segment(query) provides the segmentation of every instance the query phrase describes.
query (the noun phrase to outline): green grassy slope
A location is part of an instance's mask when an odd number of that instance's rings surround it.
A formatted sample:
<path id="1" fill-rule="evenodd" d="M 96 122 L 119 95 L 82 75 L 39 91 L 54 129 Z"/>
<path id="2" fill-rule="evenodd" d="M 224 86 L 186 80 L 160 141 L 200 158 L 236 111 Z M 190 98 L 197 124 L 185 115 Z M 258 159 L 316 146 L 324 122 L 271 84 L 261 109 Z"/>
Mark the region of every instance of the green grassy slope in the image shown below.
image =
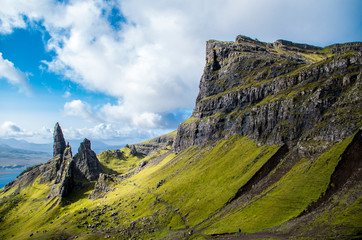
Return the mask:
<path id="1" fill-rule="evenodd" d="M 234 209 L 227 215 L 218 220 L 218 221 L 206 229 L 205 233 L 215 233 L 232 232 L 236 229 L 240 228 L 245 232 L 254 232 L 273 227 L 282 223 L 288 220 L 296 217 L 312 203 L 316 201 L 327 189 L 330 182 L 330 178 L 338 163 L 341 155 L 353 138 L 351 137 L 338 144 L 318 157 L 317 159 L 313 160 L 303 158 L 285 175 L 276 183 L 246 204 Z"/>
<path id="2" fill-rule="evenodd" d="M 80 239 L 99 239 L 109 235 L 121 239 L 137 236 L 144 239 L 168 237 L 178 239 L 182 238 L 184 233 L 201 223 L 195 230 L 194 234 L 203 234 L 235 232 L 239 227 L 245 232 L 255 232 L 281 224 L 297 216 L 324 193 L 329 183 L 330 177 L 339 161 L 340 156 L 351 141 L 351 137 L 331 148 L 315 160 L 302 158 L 291 170 L 272 186 L 243 205 L 232 209 L 224 216 L 217 215 L 235 195 L 239 188 L 246 184 L 280 147 L 264 145 L 259 147 L 256 142 L 245 137 L 235 136 L 225 140 L 219 141 L 212 146 L 200 147 L 192 147 L 177 154 L 165 151 L 157 156 L 149 157 L 149 164 L 131 177 L 118 182 L 114 191 L 107 194 L 105 198 L 91 200 L 86 197 L 90 191 L 82 193 L 84 196 L 74 196 L 63 204 L 57 204 L 55 199 L 46 199 L 51 184 L 38 184 L 39 178 L 20 187 L 20 194 L 12 194 L 12 192 L 1 193 L 0 216 L 0 239 L 29 239 L 31 234 L 34 239 L 58 239 L 63 236 L 67 237 L 76 236 Z M 359 197 L 343 215 L 348 215 L 349 223 L 343 220 L 342 213 L 338 211 L 333 220 L 337 225 L 339 220 L 348 226 L 361 227 L 357 213 L 361 209 Z M 130 156 L 130 162 L 136 161 Z M 327 217 L 323 215 L 319 219 Z M 348 194 L 343 198 L 348 198 Z"/>

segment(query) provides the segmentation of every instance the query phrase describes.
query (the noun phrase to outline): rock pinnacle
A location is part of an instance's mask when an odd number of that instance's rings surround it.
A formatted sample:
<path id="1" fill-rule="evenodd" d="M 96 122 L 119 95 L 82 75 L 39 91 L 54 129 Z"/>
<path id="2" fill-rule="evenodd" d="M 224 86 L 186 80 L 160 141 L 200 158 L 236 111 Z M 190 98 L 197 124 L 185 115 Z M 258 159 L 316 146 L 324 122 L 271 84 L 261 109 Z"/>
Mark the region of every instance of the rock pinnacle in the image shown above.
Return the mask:
<path id="1" fill-rule="evenodd" d="M 54 157 L 58 155 L 59 154 L 63 154 L 66 147 L 66 143 L 63 135 L 62 130 L 58 122 L 57 122 L 54 129 L 54 133 L 53 138 L 54 138 L 53 151 L 53 155 Z"/>

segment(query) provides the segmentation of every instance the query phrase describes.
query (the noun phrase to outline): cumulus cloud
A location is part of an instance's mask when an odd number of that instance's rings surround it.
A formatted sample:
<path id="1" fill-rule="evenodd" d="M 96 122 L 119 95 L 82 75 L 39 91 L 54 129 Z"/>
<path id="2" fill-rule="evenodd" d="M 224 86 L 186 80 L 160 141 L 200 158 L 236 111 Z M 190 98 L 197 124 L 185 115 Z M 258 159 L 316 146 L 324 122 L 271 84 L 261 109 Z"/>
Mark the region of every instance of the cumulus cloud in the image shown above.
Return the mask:
<path id="1" fill-rule="evenodd" d="M 28 85 L 27 80 L 27 76 L 22 72 L 14 66 L 14 64 L 10 61 L 2 57 L 2 53 L 0 51 L 0 79 L 2 78 L 7 80 L 10 84 L 17 85 L 21 91 L 25 92 L 29 94 L 30 92 L 30 88 Z"/>
<path id="2" fill-rule="evenodd" d="M 25 140 L 30 142 L 43 143 L 48 143 L 52 141 L 52 130 L 44 126 L 43 126 L 39 129 L 36 130 L 32 129 L 32 130 L 21 127 L 20 125 L 14 122 L 10 121 L 4 121 L 0 126 L 0 138 L 6 138 L 4 139 L 12 138 Z"/>
<path id="3" fill-rule="evenodd" d="M 17 11 L 20 10 L 14 7 L 16 6 L 13 6 L 14 2 L 10 0 L 5 0 L 1 2 L 2 6 L 0 12 L 0 20 L 1 18 L 0 25 L 0 33 L 5 34 L 13 33 L 12 32 L 14 28 L 22 28 L 26 27 L 26 24 L 23 17 L 21 12 Z"/>
<path id="4" fill-rule="evenodd" d="M 23 132 L 19 126 L 15 123 L 10 121 L 8 121 L 4 122 L 1 126 L 1 131 L 4 133 L 10 134 L 14 134 L 15 135 L 20 133 Z"/>
<path id="5" fill-rule="evenodd" d="M 93 113 L 90 106 L 86 103 L 80 100 L 74 100 L 70 102 L 66 102 L 64 106 L 64 113 L 69 116 L 76 116 L 81 117 L 87 120 L 97 120 L 96 116 Z"/>
<path id="6" fill-rule="evenodd" d="M 117 122 L 122 121 L 136 127 L 145 128 L 152 128 L 161 127 L 161 119 L 162 119 L 161 115 L 156 113 L 144 111 L 145 112 L 139 113 L 135 112 L 130 109 L 126 109 L 127 106 L 124 106 L 120 103 L 116 105 L 107 104 L 103 106 L 100 110 L 100 112 L 104 118 L 105 121 L 110 122 Z"/>
<path id="7" fill-rule="evenodd" d="M 35 133 L 36 132 L 28 131 L 27 131 L 20 127 L 17 123 L 10 121 L 6 121 L 2 123 L 0 127 L 0 137 L 9 138 L 27 138 L 32 137 Z"/>
<path id="8" fill-rule="evenodd" d="M 101 123 L 92 127 L 74 128 L 73 127 L 67 128 L 63 128 L 64 136 L 65 134 L 66 139 L 75 140 L 80 140 L 85 138 L 101 140 L 108 144 L 113 145 L 120 145 L 130 143 L 135 143 L 139 142 L 159 136 L 169 131 L 168 130 L 150 129 L 145 129 L 133 127 L 122 127 L 118 124 L 109 124 Z"/>
<path id="9" fill-rule="evenodd" d="M 131 126 L 141 128 L 153 128 L 162 127 L 161 121 L 162 117 L 160 114 L 149 112 L 136 113 L 130 110 L 125 109 L 125 107 L 120 103 L 116 105 L 106 104 L 102 106 L 98 113 L 92 110 L 92 107 L 86 102 L 79 99 L 64 103 L 64 111 L 65 115 L 69 116 L 73 116 L 80 117 L 86 120 L 92 121 L 96 121 L 108 123 L 115 123 L 122 122 L 124 126 Z M 106 126 L 111 126 L 109 125 L 103 125 Z"/>

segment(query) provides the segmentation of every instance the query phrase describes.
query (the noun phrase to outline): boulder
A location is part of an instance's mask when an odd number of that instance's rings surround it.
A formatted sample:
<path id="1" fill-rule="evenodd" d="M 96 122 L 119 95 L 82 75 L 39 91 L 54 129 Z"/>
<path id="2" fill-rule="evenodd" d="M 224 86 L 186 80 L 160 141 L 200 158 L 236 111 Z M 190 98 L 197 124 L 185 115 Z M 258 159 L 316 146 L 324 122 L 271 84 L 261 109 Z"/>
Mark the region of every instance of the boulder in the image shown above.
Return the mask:
<path id="1" fill-rule="evenodd" d="M 90 193 L 89 198 L 90 199 L 95 199 L 103 197 L 108 192 L 113 191 L 115 187 L 114 186 L 117 182 L 117 178 L 115 175 L 111 175 L 102 173 L 100 173 L 98 180 L 93 191 Z"/>

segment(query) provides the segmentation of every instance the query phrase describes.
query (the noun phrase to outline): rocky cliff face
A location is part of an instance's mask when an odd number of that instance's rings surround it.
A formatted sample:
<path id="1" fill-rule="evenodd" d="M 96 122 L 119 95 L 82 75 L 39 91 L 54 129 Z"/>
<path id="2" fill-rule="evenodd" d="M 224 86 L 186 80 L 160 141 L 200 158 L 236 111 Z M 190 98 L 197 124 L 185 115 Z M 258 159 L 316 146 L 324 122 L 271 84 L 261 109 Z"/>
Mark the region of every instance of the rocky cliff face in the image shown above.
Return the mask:
<path id="1" fill-rule="evenodd" d="M 236 134 L 246 135 L 263 143 L 297 145 L 301 153 L 308 155 L 325 146 L 328 142 L 339 141 L 352 134 L 361 126 L 362 68 L 362 43 L 356 43 L 338 44 L 323 48 L 281 40 L 271 43 L 265 43 L 242 36 L 238 36 L 235 42 L 208 41 L 206 45 L 206 65 L 200 83 L 196 106 L 190 119 L 180 125 L 177 134 L 173 147 L 175 151 L 180 151 L 194 145 L 202 145 Z M 316 141 L 315 147 L 303 146 L 306 141 Z"/>
<path id="2" fill-rule="evenodd" d="M 158 137 L 154 138 L 145 142 L 136 144 L 127 144 L 126 147 L 127 147 L 131 150 L 131 154 L 135 156 L 138 155 L 142 156 L 143 155 L 147 155 L 151 154 L 155 151 L 167 149 L 167 147 L 172 146 L 174 141 L 176 132 L 174 132 Z"/>

